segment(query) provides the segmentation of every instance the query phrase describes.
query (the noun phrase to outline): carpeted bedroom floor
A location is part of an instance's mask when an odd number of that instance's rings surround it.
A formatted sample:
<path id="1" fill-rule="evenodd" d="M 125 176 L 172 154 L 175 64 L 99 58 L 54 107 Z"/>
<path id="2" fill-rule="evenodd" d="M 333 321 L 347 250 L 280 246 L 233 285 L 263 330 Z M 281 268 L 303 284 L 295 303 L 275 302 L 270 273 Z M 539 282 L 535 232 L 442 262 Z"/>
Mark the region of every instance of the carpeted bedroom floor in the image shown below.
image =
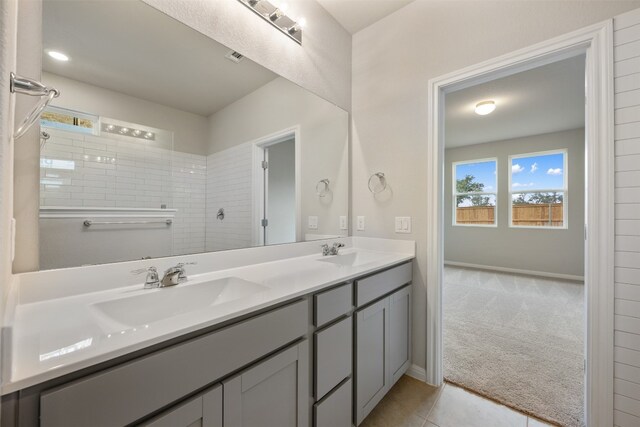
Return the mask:
<path id="1" fill-rule="evenodd" d="M 584 326 L 583 313 L 584 287 L 582 283 L 446 266 L 445 271 L 443 301 L 444 331 L 444 373 L 447 380 L 523 412 L 562 426 L 583 427 L 583 382 Z"/>

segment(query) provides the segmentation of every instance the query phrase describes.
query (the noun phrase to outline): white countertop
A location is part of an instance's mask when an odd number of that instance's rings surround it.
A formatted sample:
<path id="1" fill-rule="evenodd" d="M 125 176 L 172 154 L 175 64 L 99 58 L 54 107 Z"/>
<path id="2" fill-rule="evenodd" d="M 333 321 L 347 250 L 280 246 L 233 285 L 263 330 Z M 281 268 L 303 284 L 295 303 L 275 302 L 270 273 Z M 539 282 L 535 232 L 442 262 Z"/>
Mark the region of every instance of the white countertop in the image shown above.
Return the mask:
<path id="1" fill-rule="evenodd" d="M 289 300 L 318 291 L 322 289 L 414 258 L 414 252 L 388 252 L 349 248 L 340 253 L 347 254 L 354 251 L 365 252 L 376 260 L 352 267 L 317 261 L 323 256 L 316 254 L 290 258 L 189 276 L 189 281 L 171 288 L 144 290 L 140 284 L 14 305 L 11 326 L 5 329 L 5 344 L 10 343 L 4 363 L 9 363 L 2 387 L 2 395 L 10 393 L 147 347 L 198 330 Z M 174 289 L 226 277 L 236 277 L 265 286 L 265 290 L 249 296 L 146 324 L 126 326 L 98 313 L 94 307 L 96 303 L 154 292 L 170 292 Z"/>

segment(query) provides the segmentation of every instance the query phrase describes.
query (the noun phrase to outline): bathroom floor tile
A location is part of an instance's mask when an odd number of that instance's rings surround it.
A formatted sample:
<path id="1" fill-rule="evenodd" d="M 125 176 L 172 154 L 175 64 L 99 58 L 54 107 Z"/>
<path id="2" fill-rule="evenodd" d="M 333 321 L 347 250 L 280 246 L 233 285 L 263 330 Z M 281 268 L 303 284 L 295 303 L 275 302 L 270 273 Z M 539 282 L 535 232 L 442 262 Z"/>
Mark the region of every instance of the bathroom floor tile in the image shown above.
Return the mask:
<path id="1" fill-rule="evenodd" d="M 437 400 L 442 387 L 438 388 L 430 386 L 420 381 L 405 375 L 400 379 L 383 399 L 366 418 L 359 427 L 423 427 L 426 421 L 426 417 Z"/>
<path id="2" fill-rule="evenodd" d="M 432 410 L 428 416 L 428 420 L 440 427 L 527 427 L 527 416 L 459 388 L 446 384 Z"/>

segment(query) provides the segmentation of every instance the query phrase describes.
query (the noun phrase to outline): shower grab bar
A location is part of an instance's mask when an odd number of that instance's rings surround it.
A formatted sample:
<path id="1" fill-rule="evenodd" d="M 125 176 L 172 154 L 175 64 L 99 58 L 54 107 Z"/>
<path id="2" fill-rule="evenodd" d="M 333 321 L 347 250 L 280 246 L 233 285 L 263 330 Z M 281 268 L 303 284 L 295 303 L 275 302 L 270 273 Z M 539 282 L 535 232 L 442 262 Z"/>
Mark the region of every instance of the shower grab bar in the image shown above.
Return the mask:
<path id="1" fill-rule="evenodd" d="M 42 98 L 25 118 L 20 125 L 14 132 L 14 139 L 16 140 L 25 134 L 38 119 L 46 107 L 50 104 L 52 100 L 61 94 L 56 88 L 46 86 L 39 82 L 28 78 L 17 76 L 12 72 L 10 74 L 10 89 L 11 93 L 17 93 L 32 96 L 38 96 Z"/>
<path id="2" fill-rule="evenodd" d="M 173 221 L 172 219 L 161 220 L 155 221 L 95 221 L 86 219 L 82 222 L 85 227 L 89 227 L 93 225 L 113 225 L 146 224 L 162 224 L 171 225 Z"/>

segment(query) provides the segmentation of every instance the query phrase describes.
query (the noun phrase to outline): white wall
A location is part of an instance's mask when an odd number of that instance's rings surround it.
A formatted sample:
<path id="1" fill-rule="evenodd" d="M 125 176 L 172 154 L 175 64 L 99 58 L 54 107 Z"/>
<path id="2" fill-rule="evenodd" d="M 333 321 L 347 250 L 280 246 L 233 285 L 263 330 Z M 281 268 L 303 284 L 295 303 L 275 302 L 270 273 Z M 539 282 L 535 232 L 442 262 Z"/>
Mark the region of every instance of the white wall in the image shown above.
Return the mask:
<path id="1" fill-rule="evenodd" d="M 247 57 L 270 70 L 336 104 L 349 111 L 351 103 L 351 35 L 323 8 L 314 0 L 297 1 L 289 2 L 288 15 L 306 18 L 307 25 L 303 31 L 303 42 L 301 46 L 291 40 L 237 1 L 219 0 L 143 0 L 147 3 Z"/>
<path id="2" fill-rule="evenodd" d="M 300 156 L 303 234 L 310 233 L 318 234 L 345 235 L 347 230 L 339 231 L 339 216 L 348 214 L 348 186 L 349 178 L 348 155 L 348 113 L 292 83 L 282 78 L 277 78 L 257 90 L 224 108 L 210 117 L 210 151 L 215 152 L 256 140 L 295 126 L 300 126 Z M 321 198 L 316 195 L 316 185 L 318 181 L 327 177 L 330 181 L 331 195 Z M 309 215 L 318 216 L 318 230 L 307 229 L 307 219 Z"/>
<path id="3" fill-rule="evenodd" d="M 46 84 L 54 87 L 60 91 L 62 95 L 53 101 L 52 105 L 101 116 L 171 131 L 174 133 L 173 147 L 175 151 L 201 155 L 205 155 L 208 147 L 208 118 L 195 114 L 159 104 L 128 95 L 47 72 L 43 72 L 42 81 Z"/>
<path id="4" fill-rule="evenodd" d="M 615 106 L 615 168 L 616 172 L 615 187 L 616 216 L 615 233 L 615 311 L 614 356 L 615 360 L 614 375 L 614 425 L 622 427 L 640 426 L 640 117 L 638 113 L 640 106 L 640 10 L 636 10 L 614 20 L 614 42 Z"/>
<path id="5" fill-rule="evenodd" d="M 585 148 L 584 129 L 571 130 L 449 149 L 445 150 L 445 242 L 445 260 L 455 262 L 575 276 L 584 277 L 584 173 L 584 154 Z M 568 206 L 567 229 L 549 229 L 511 228 L 508 223 L 509 205 L 509 177 L 510 171 L 509 156 L 567 148 L 568 170 L 566 174 L 569 187 L 566 198 Z M 452 226 L 452 162 L 491 158 L 496 156 L 498 163 L 497 227 Z"/>
<path id="6" fill-rule="evenodd" d="M 426 227 L 427 207 L 426 203 L 427 119 L 427 84 L 429 79 L 577 29 L 640 6 L 638 1 L 539 2 L 535 1 L 506 2 L 502 1 L 427 1 L 417 0 L 353 36 L 352 161 L 352 216 L 366 215 L 366 232 L 353 231 L 353 235 L 413 239 L 417 240 L 417 259 L 414 270 L 413 345 L 413 363 L 424 369 L 425 363 L 426 257 L 427 242 Z M 390 200 L 378 201 L 367 191 L 367 180 L 372 172 L 384 171 L 394 194 Z M 413 220 L 413 234 L 399 235 L 394 233 L 394 216 L 411 216 Z"/>

